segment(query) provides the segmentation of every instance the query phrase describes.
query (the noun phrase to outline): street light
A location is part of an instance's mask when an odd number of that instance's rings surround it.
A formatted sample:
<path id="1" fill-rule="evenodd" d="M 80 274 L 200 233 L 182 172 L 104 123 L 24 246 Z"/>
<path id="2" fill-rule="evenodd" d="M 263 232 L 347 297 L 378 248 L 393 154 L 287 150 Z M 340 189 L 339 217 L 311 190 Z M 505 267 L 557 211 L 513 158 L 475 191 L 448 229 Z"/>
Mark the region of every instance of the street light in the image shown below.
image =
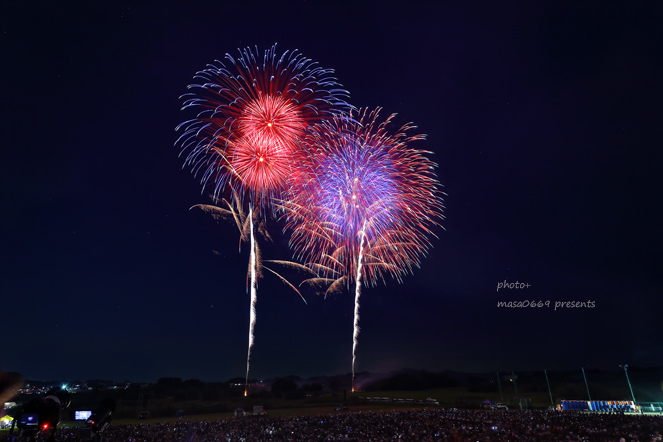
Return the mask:
<path id="1" fill-rule="evenodd" d="M 630 381 L 628 375 L 627 371 L 628 365 L 619 365 L 619 366 L 624 368 L 624 370 L 632 397 L 634 403 L 634 405 L 636 401 L 635 399 Z"/>

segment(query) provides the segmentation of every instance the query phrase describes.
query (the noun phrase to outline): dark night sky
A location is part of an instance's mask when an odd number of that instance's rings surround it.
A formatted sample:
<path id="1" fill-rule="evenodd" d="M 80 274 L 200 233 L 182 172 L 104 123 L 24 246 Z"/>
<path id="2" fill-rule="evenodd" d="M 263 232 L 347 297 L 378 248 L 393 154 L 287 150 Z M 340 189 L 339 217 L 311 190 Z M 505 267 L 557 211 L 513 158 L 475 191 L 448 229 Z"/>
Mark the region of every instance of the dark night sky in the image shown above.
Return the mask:
<path id="1" fill-rule="evenodd" d="M 245 374 L 249 299 L 245 289 L 246 249 L 239 255 L 236 229 L 188 207 L 208 201 L 198 182 L 179 160 L 174 127 L 184 119 L 179 98 L 198 69 L 242 47 L 298 49 L 306 56 L 334 70 L 356 106 L 379 106 L 416 125 L 429 139 L 418 146 L 433 151 L 445 192 L 446 220 L 421 268 L 400 285 L 392 283 L 363 291 L 357 370 L 384 371 L 408 367 L 431 370 L 507 370 L 613 368 L 625 363 L 642 367 L 663 365 L 663 237 L 661 230 L 663 119 L 663 16 L 660 2 L 352 2 L 181 2 L 135 6 L 128 2 L 5 2 L 0 13 L 1 160 L 0 364 L 3 370 L 18 371 L 28 379 L 97 378 L 153 381 L 166 375 L 217 381 Z M 344 373 L 350 371 L 353 297 L 349 292 L 326 300 L 306 292 L 308 304 L 268 275 L 259 285 L 257 326 L 250 377 Z M 595 307 L 570 310 L 497 308 L 497 301 L 595 301 Z M 529 282 L 530 289 L 496 291 L 498 281 Z M 266 257 L 290 258 L 284 239 L 279 239 Z"/>

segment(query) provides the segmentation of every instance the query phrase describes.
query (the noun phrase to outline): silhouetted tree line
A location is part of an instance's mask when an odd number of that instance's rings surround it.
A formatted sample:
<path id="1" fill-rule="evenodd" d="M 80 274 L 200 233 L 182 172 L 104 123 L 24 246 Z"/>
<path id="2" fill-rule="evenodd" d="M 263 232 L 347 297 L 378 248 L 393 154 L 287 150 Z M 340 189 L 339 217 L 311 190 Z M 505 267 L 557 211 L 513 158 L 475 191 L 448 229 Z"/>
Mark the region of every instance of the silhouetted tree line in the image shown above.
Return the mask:
<path id="1" fill-rule="evenodd" d="M 216 401 L 240 398 L 244 396 L 245 378 L 232 378 L 225 382 L 214 382 L 208 383 L 195 379 L 183 380 L 177 377 L 165 377 L 159 379 L 155 385 L 148 389 L 155 393 L 156 397 L 170 397 L 179 402 L 186 401 Z M 308 383 L 298 387 L 302 379 L 296 376 L 288 376 L 274 380 L 271 384 L 271 389 L 249 389 L 249 397 L 289 399 L 297 399 L 312 395 L 317 395 L 323 392 L 324 388 L 321 383 Z M 249 380 L 249 384 L 257 383 L 257 380 Z"/>
<path id="2" fill-rule="evenodd" d="M 371 384 L 364 388 L 367 391 L 400 391 L 398 390 L 412 391 L 439 388 L 451 387 L 459 385 L 457 381 L 441 373 L 422 372 L 418 373 L 400 373 L 390 377 Z"/>
<path id="3" fill-rule="evenodd" d="M 178 401 L 194 401 L 198 400 L 207 401 L 216 401 L 243 397 L 245 378 L 234 378 L 224 382 L 206 382 L 196 379 L 183 380 L 177 377 L 165 377 L 159 379 L 152 389 L 157 397 L 171 397 Z M 250 383 L 256 380 L 249 380 Z"/>

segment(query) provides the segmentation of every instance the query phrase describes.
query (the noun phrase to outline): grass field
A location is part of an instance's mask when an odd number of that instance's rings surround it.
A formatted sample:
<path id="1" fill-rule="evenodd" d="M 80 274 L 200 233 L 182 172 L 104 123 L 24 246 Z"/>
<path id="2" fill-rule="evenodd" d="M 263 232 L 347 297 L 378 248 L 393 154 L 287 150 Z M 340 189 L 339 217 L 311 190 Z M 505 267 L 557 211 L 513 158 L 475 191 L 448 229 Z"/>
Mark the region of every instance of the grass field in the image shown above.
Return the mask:
<path id="1" fill-rule="evenodd" d="M 340 414 L 351 412 L 382 412 L 408 410 L 430 408 L 416 405 L 409 406 L 399 405 L 392 406 L 388 403 L 378 404 L 358 405 L 349 407 L 349 411 L 336 411 L 334 407 L 287 408 L 271 410 L 266 411 L 269 418 L 277 418 L 295 416 L 302 416 Z M 141 423 L 171 423 L 179 422 L 180 418 L 174 417 L 158 418 L 140 420 L 136 419 L 119 419 L 113 421 L 113 425 L 133 425 Z M 234 417 L 234 413 L 217 413 L 215 414 L 209 414 L 185 416 L 181 420 L 194 422 L 212 420 L 226 420 Z"/>
<path id="2" fill-rule="evenodd" d="M 484 393 L 478 392 L 469 392 L 466 387 L 451 387 L 445 388 L 416 391 L 386 391 L 349 393 L 348 398 L 369 397 L 385 397 L 399 399 L 405 399 L 410 398 L 416 400 L 425 400 L 428 398 L 436 399 L 440 405 L 447 408 L 456 406 L 456 399 L 461 397 L 468 398 L 475 398 L 481 401 L 487 399 L 497 402 L 502 402 L 499 392 Z M 519 396 L 531 398 L 530 406 L 536 408 L 545 408 L 551 405 L 549 396 L 547 392 L 539 392 L 531 393 L 521 393 Z M 504 403 L 511 408 L 518 409 L 518 401 L 513 399 L 514 393 L 511 391 L 504 391 Z"/>

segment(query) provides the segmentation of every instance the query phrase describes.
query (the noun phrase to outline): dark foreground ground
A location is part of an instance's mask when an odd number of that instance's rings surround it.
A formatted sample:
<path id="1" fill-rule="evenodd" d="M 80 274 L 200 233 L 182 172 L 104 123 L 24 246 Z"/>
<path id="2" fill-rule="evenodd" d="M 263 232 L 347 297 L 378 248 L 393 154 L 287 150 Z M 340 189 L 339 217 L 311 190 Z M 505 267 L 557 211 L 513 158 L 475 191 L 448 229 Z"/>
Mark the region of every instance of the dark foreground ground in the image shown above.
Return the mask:
<path id="1" fill-rule="evenodd" d="M 274 418 L 264 417 L 248 417 L 217 421 L 185 422 L 116 426 L 109 427 L 103 434 L 103 442 L 137 442 L 184 441 L 191 442 L 224 441 L 388 441 L 396 440 L 413 441 L 532 441 L 536 442 L 557 441 L 660 441 L 663 430 L 663 417 L 650 415 L 625 415 L 547 411 L 523 411 L 487 412 L 450 409 L 399 411 L 379 413 L 367 412 Z M 87 440 L 79 428 L 58 429 L 55 440 L 78 442 Z M 1 442 L 22 440 L 15 434 L 0 438 Z"/>

